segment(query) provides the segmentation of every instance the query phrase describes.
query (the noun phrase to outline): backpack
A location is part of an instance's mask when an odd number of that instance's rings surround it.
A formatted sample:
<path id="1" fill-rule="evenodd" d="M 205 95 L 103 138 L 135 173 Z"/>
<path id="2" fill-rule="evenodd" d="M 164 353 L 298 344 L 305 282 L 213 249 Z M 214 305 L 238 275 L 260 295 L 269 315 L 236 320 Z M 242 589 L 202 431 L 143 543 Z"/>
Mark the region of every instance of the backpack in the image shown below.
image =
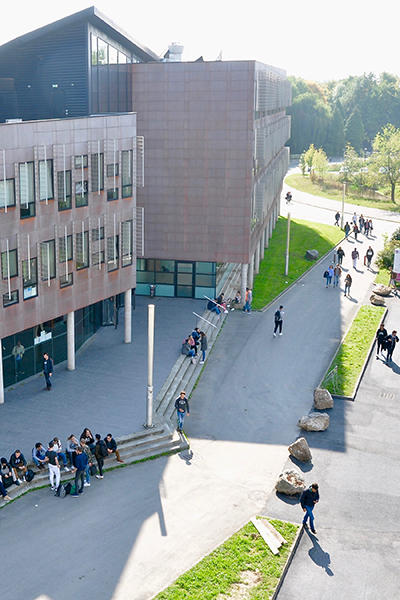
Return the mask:
<path id="1" fill-rule="evenodd" d="M 98 455 L 103 459 L 108 457 L 108 451 L 106 445 L 104 441 L 100 440 L 101 441 L 97 442 L 98 448 Z"/>
<path id="2" fill-rule="evenodd" d="M 330 275 L 329 274 L 328 270 L 326 270 L 323 275 L 324 278 L 326 278 Z"/>
<path id="3" fill-rule="evenodd" d="M 72 486 L 69 482 L 65 484 L 60 483 L 54 495 L 54 496 L 64 498 L 71 493 Z"/>
<path id="4" fill-rule="evenodd" d="M 278 309 L 275 313 L 275 322 L 279 322 L 281 317 L 280 311 Z"/>
<path id="5" fill-rule="evenodd" d="M 33 479 L 35 475 L 32 469 L 28 469 L 25 475 L 25 478 L 27 482 L 31 482 Z"/>

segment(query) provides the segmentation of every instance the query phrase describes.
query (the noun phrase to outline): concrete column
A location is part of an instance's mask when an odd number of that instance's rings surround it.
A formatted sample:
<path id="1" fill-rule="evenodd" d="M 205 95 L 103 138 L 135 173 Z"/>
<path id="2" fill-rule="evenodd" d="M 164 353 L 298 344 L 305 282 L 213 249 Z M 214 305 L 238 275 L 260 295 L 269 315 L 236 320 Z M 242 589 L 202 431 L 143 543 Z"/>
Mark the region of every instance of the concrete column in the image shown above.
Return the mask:
<path id="1" fill-rule="evenodd" d="M 247 282 L 248 268 L 248 264 L 242 263 L 241 268 L 241 295 L 243 306 L 245 302 L 245 301 Z"/>
<path id="2" fill-rule="evenodd" d="M 250 260 L 248 272 L 248 286 L 251 290 L 253 288 L 254 276 L 254 254 L 253 254 Z"/>
<path id="3" fill-rule="evenodd" d="M 0 404 L 4 403 L 4 389 L 3 372 L 2 353 L 2 340 L 0 340 Z"/>
<path id="4" fill-rule="evenodd" d="M 255 274 L 258 274 L 259 272 L 260 260 L 260 245 L 261 244 L 257 243 L 254 256 L 254 270 Z"/>
<path id="5" fill-rule="evenodd" d="M 131 336 L 132 306 L 132 293 L 131 288 L 125 292 L 124 299 L 125 304 L 124 313 L 125 330 L 124 335 L 124 343 L 131 343 L 132 335 Z"/>
<path id="6" fill-rule="evenodd" d="M 261 260 L 265 259 L 264 258 L 265 244 L 265 230 L 264 230 L 259 243 L 260 259 Z"/>
<path id="7" fill-rule="evenodd" d="M 75 370 L 75 324 L 74 311 L 67 314 L 67 370 Z"/>

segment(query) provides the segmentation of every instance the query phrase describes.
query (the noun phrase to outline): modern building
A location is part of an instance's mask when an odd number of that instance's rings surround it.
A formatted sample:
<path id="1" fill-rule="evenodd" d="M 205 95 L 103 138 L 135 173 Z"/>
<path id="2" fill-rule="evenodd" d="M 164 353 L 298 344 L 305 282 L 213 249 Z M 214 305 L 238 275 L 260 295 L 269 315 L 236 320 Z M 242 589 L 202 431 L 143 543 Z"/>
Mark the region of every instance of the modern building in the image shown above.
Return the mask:
<path id="1" fill-rule="evenodd" d="M 5 386 L 41 370 L 42 351 L 48 350 L 56 362 L 68 359 L 68 368 L 74 369 L 74 351 L 100 326 L 113 320 L 119 298 L 125 306 L 125 341 L 130 342 L 131 289 L 146 295 L 153 284 L 157 295 L 193 297 L 214 296 L 219 290 L 219 265 L 241 264 L 243 288 L 251 286 L 279 213 L 279 198 L 290 152 L 284 146 L 290 135 L 290 120 L 284 109 L 291 104 L 291 90 L 284 71 L 252 61 L 179 62 L 181 48 L 172 46 L 167 58 L 158 58 L 151 50 L 138 43 L 93 7 L 23 36 L 0 47 L 0 183 L 0 241 L 3 294 L 0 325 L 3 353 L 3 382 Z"/>

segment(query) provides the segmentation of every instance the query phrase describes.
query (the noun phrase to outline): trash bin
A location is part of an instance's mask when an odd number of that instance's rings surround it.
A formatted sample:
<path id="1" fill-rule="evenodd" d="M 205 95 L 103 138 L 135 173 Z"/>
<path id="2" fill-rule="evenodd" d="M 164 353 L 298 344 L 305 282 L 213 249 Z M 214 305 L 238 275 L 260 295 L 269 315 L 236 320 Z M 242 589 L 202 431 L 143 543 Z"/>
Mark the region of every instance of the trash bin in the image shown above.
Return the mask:
<path id="1" fill-rule="evenodd" d="M 150 292 L 150 298 L 154 298 L 156 289 L 156 284 L 149 284 Z"/>

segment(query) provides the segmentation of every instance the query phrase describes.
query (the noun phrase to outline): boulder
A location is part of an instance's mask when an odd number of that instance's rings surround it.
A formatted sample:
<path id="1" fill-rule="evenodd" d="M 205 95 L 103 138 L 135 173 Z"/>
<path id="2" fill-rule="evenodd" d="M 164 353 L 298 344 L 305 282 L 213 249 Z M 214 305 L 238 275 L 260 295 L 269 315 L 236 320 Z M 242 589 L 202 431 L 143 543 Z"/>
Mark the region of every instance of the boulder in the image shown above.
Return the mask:
<path id="1" fill-rule="evenodd" d="M 377 284 L 374 289 L 374 294 L 379 294 L 377 295 L 387 297 L 391 295 L 392 289 L 388 286 L 386 286 L 382 284 Z"/>
<path id="2" fill-rule="evenodd" d="M 314 391 L 314 406 L 316 410 L 324 410 L 328 409 L 333 408 L 334 402 L 332 397 L 329 391 L 325 389 L 321 388 L 316 388 Z"/>
<path id="3" fill-rule="evenodd" d="M 299 438 L 292 444 L 287 448 L 289 452 L 293 457 L 302 462 L 310 462 L 312 459 L 312 455 L 309 448 L 308 444 L 305 437 Z"/>
<path id="4" fill-rule="evenodd" d="M 307 250 L 306 255 L 306 259 L 311 260 L 317 260 L 319 257 L 319 252 L 316 250 Z"/>
<path id="5" fill-rule="evenodd" d="M 293 469 L 289 469 L 282 472 L 279 476 L 279 478 L 275 486 L 276 491 L 290 496 L 301 493 L 305 488 L 305 479 L 300 473 Z"/>
<path id="6" fill-rule="evenodd" d="M 384 297 L 373 294 L 370 296 L 370 300 L 371 304 L 378 306 L 385 306 L 385 302 Z"/>
<path id="7" fill-rule="evenodd" d="M 301 417 L 297 424 L 298 427 L 303 429 L 307 431 L 323 431 L 327 429 L 329 425 L 329 415 L 325 413 L 319 413 L 313 412 L 308 415 Z"/>

